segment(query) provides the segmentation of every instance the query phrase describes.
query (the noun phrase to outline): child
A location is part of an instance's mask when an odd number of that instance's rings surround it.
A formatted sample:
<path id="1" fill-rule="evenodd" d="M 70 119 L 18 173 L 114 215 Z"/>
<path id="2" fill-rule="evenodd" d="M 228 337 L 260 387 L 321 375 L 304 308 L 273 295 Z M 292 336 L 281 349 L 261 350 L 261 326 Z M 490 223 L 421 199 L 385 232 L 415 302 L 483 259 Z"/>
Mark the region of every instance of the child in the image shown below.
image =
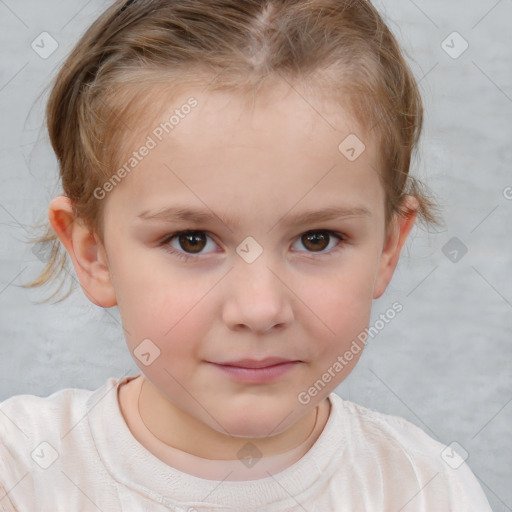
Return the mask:
<path id="1" fill-rule="evenodd" d="M 86 32 L 61 68 L 49 99 L 47 117 L 51 142 L 59 160 L 64 194 L 50 202 L 48 231 L 40 240 L 53 248 L 43 275 L 29 286 L 45 284 L 63 272 L 65 261 L 59 243 L 67 250 L 85 295 L 97 306 L 119 308 L 127 345 L 141 373 L 123 378 L 111 378 L 97 390 L 65 389 L 45 398 L 27 395 L 9 398 L 0 406 L 0 508 L 23 511 L 399 511 L 490 511 L 488 502 L 466 463 L 454 470 L 440 455 L 445 447 L 404 419 L 378 413 L 342 399 L 333 391 L 353 369 L 364 347 L 361 334 L 369 324 L 372 300 L 383 296 L 415 219 L 436 225 L 435 205 L 408 172 L 422 126 L 422 105 L 417 85 L 393 35 L 367 0 L 176 0 L 116 1 Z"/>

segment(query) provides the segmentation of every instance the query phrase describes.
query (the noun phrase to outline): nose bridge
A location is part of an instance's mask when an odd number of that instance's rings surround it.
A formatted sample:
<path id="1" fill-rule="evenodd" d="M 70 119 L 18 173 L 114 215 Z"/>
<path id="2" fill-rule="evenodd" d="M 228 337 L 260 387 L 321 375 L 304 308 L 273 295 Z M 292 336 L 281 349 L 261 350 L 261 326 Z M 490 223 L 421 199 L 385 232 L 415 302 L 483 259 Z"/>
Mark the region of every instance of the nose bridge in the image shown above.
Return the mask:
<path id="1" fill-rule="evenodd" d="M 252 236 L 247 236 L 236 248 L 236 256 L 234 259 L 234 278 L 246 286 L 262 293 L 265 288 L 275 286 L 276 277 L 270 268 L 278 266 L 278 261 L 272 251 L 273 243 L 272 237 L 265 237 L 259 233 L 256 236 L 258 240 Z"/>
<path id="2" fill-rule="evenodd" d="M 243 256 L 235 258 L 234 269 L 230 273 L 224 306 L 224 320 L 231 328 L 242 324 L 254 330 L 265 331 L 278 324 L 284 324 L 290 321 L 292 314 L 289 291 L 278 277 L 280 271 L 271 267 L 276 265 L 269 252 L 263 251 L 254 261 L 246 260 Z"/>
<path id="3" fill-rule="evenodd" d="M 241 258 L 235 263 L 234 276 L 235 282 L 255 294 L 264 295 L 268 294 L 275 295 L 279 293 L 278 288 L 278 284 L 282 285 L 277 278 L 274 272 L 271 271 L 271 258 L 268 254 L 261 254 L 254 262 L 248 262 Z"/>

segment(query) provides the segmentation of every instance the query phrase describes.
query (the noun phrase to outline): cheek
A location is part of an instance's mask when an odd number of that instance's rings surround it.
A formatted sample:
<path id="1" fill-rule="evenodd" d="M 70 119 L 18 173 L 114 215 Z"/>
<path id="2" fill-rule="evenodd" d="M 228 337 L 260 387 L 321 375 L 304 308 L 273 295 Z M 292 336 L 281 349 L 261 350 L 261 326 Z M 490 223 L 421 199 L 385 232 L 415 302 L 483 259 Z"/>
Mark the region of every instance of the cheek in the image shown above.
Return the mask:
<path id="1" fill-rule="evenodd" d="M 164 389 L 172 390 L 175 394 L 182 391 L 179 384 L 187 381 L 195 370 L 202 353 L 202 341 L 207 337 L 208 325 L 197 320 L 204 314 L 204 308 L 193 308 L 194 304 L 180 297 L 169 297 L 169 295 L 161 295 L 160 299 L 154 301 L 164 305 L 157 308 L 151 301 L 145 301 L 143 296 L 139 296 L 137 303 L 143 304 L 125 310 L 125 316 L 129 321 L 123 320 L 123 325 L 130 325 L 126 329 L 125 336 L 129 349 L 135 362 L 148 379 Z"/>
<path id="2" fill-rule="evenodd" d="M 129 331 L 138 331 L 138 334 L 145 335 L 161 336 L 167 332 L 196 305 L 211 287 L 208 279 L 201 279 L 187 274 L 186 270 L 177 267 L 171 263 L 167 264 L 164 252 L 154 248 L 143 250 L 132 247 L 128 247 L 116 253 L 117 257 L 112 259 L 112 277 L 119 309 L 121 314 L 126 322 L 125 328 Z M 121 258 L 119 254 L 127 254 Z"/>
<path id="3" fill-rule="evenodd" d="M 368 326 L 371 315 L 375 259 L 358 254 L 352 264 L 341 267 L 339 271 L 330 273 L 330 278 L 323 279 L 311 278 L 309 289 L 315 293 L 303 291 L 311 299 L 304 302 L 316 314 L 309 323 L 309 338 L 314 341 L 311 363 L 312 374 L 328 386 L 327 390 L 332 390 L 348 376 L 356 364 L 364 349 L 364 345 L 360 340 L 361 335 Z"/>
<path id="4" fill-rule="evenodd" d="M 203 308 L 198 304 L 199 300 L 195 295 L 187 296 L 183 294 L 171 294 L 167 291 L 162 292 L 153 288 L 147 296 L 139 289 L 135 300 L 125 302 L 122 314 L 124 327 L 130 334 L 130 339 L 135 342 L 142 337 L 153 338 L 162 351 L 167 350 L 176 345 L 178 341 L 193 337 L 200 329 L 202 324 L 197 319 Z"/>
<path id="5" fill-rule="evenodd" d="M 212 315 L 212 297 L 209 292 L 216 282 L 210 279 L 200 280 L 189 279 L 183 272 L 179 274 L 175 272 L 156 276 L 153 271 L 141 272 L 124 280 L 120 293 L 119 308 L 128 345 L 133 354 L 143 339 L 149 339 L 157 348 L 161 356 L 154 363 L 157 368 L 163 360 L 170 369 L 176 360 L 184 367 L 196 357 L 201 341 L 207 337 L 209 326 L 208 320 Z"/>
<path id="6" fill-rule="evenodd" d="M 365 345 L 360 340 L 369 324 L 371 313 L 371 290 L 362 283 L 360 287 L 349 287 L 346 280 L 339 280 L 335 286 L 330 285 L 327 293 L 319 294 L 317 298 L 318 309 L 322 322 L 315 320 L 316 329 L 312 328 L 308 338 L 314 341 L 310 367 L 312 378 L 308 385 L 319 389 L 323 389 L 325 393 L 332 391 L 348 376 L 357 363 L 362 354 Z"/>
<path id="7" fill-rule="evenodd" d="M 309 299 L 304 301 L 324 324 L 322 330 L 334 338 L 365 325 L 369 318 L 372 302 L 374 274 L 374 264 L 369 261 L 365 262 L 362 257 L 353 264 L 340 265 L 339 270 L 332 270 L 329 275 L 321 278 L 317 276 L 311 276 L 300 295 Z M 333 337 L 331 330 L 335 333 Z"/>

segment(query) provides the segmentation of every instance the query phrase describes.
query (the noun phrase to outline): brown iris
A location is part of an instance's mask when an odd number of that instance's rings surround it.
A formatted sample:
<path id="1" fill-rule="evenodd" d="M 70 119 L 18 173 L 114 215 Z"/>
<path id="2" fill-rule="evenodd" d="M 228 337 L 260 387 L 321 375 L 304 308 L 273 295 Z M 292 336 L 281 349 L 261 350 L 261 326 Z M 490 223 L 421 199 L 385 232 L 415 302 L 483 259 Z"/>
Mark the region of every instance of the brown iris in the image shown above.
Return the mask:
<path id="1" fill-rule="evenodd" d="M 193 253 L 198 253 L 202 251 L 206 243 L 206 237 L 204 233 L 198 232 L 188 232 L 178 235 L 179 243 L 182 248 L 188 252 Z"/>
<path id="2" fill-rule="evenodd" d="M 322 231 L 316 231 L 303 234 L 301 240 L 305 247 L 313 251 L 321 251 L 325 249 L 328 245 L 330 236 L 328 232 Z"/>

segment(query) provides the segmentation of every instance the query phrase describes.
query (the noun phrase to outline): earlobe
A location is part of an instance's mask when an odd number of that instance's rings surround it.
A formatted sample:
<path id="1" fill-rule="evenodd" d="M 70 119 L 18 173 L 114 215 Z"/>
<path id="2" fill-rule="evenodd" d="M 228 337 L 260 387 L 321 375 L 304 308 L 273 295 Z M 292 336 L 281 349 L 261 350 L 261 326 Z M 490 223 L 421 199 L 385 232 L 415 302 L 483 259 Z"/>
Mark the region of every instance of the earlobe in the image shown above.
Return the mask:
<path id="1" fill-rule="evenodd" d="M 401 250 L 416 220 L 418 208 L 418 202 L 416 198 L 412 196 L 408 196 L 405 200 L 407 212 L 407 215 L 398 216 L 392 221 L 392 225 L 386 238 L 384 244 L 375 281 L 373 299 L 381 297 L 385 291 L 393 275 L 399 260 Z"/>
<path id="2" fill-rule="evenodd" d="M 66 249 L 71 259 L 82 289 L 89 300 L 100 307 L 108 308 L 117 305 L 114 288 L 111 278 L 104 248 L 97 236 L 88 229 L 82 221 L 74 216 L 71 200 L 65 196 L 58 196 L 51 201 L 48 211 L 48 218 L 53 229 Z"/>

